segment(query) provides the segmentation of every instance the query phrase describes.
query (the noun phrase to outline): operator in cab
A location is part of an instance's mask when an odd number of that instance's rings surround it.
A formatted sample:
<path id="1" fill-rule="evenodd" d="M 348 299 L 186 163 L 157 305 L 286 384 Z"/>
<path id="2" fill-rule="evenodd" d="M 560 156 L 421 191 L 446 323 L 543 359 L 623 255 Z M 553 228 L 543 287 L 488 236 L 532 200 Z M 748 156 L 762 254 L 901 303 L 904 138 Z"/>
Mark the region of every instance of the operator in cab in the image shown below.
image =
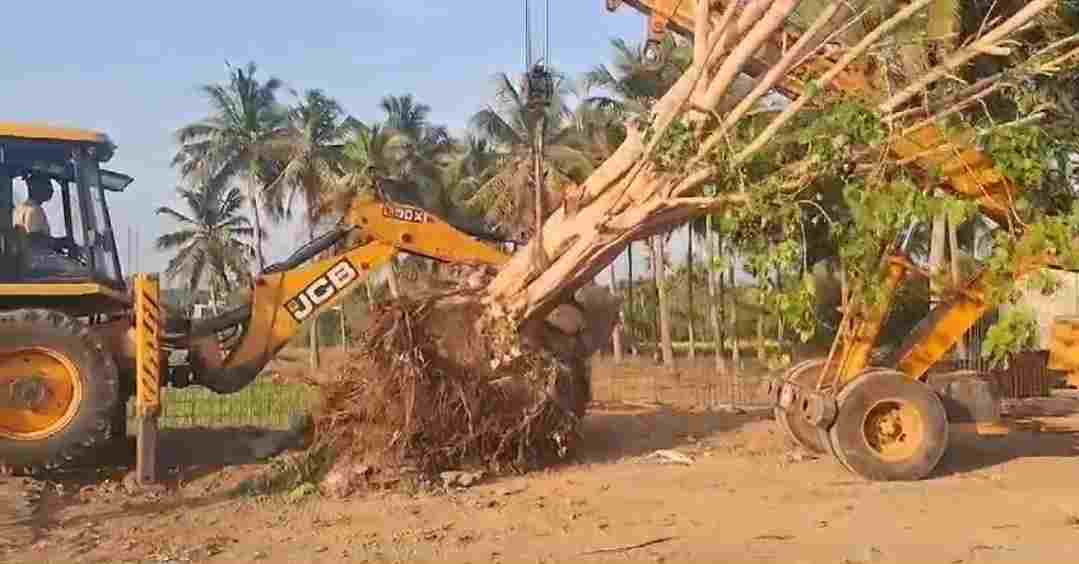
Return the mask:
<path id="1" fill-rule="evenodd" d="M 23 177 L 27 190 L 27 198 L 14 209 L 13 223 L 15 228 L 24 230 L 27 235 L 30 250 L 28 274 L 46 276 L 85 276 L 85 267 L 81 262 L 81 252 L 69 237 L 53 238 L 47 214 L 43 206 L 52 199 L 54 192 L 52 181 L 48 176 L 38 173 L 30 173 Z"/>
<path id="2" fill-rule="evenodd" d="M 27 185 L 28 197 L 14 209 L 14 227 L 24 229 L 27 234 L 51 238 L 51 232 L 47 216 L 42 206 L 52 198 L 54 191 L 51 181 L 43 175 L 35 174 L 24 178 Z"/>

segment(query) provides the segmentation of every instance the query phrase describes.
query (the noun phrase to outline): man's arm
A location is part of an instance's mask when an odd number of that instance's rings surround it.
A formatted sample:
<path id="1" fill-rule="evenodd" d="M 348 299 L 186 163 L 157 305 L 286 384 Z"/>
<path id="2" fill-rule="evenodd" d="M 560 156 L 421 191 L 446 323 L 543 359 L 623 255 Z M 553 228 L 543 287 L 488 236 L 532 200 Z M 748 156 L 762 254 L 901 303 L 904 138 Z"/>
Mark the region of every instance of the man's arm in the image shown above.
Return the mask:
<path id="1" fill-rule="evenodd" d="M 27 218 L 27 231 L 31 233 L 36 233 L 51 237 L 51 231 L 46 213 L 42 207 L 35 206 L 28 209 Z"/>

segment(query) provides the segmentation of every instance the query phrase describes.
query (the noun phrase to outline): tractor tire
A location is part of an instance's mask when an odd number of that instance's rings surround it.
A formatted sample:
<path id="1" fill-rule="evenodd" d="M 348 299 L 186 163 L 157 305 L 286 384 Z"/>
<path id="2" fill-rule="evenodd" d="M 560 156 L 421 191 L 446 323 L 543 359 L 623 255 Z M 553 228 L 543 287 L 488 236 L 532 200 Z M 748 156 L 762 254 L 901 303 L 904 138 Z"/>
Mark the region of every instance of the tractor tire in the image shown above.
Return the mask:
<path id="1" fill-rule="evenodd" d="M 780 428 L 792 443 L 816 454 L 824 453 L 827 448 L 819 434 L 819 429 L 807 421 L 801 408 L 801 402 L 797 401 L 787 411 L 775 406 L 773 414 Z M 828 359 L 818 358 L 803 361 L 790 368 L 784 376 L 784 380 L 800 385 L 804 389 L 815 389 L 821 370 Z"/>
<path id="2" fill-rule="evenodd" d="M 911 481 L 923 479 L 931 473 L 945 453 L 948 443 L 948 422 L 944 406 L 938 394 L 928 386 L 894 370 L 870 369 L 845 386 L 837 397 L 838 413 L 829 433 L 831 450 L 842 465 L 863 478 L 875 481 Z"/>
<path id="3" fill-rule="evenodd" d="M 103 343 L 76 319 L 61 312 L 41 309 L 24 309 L 0 312 L 0 386 L 23 387 L 27 394 L 35 398 L 33 405 L 0 407 L 0 464 L 30 473 L 51 470 L 78 460 L 107 439 L 119 398 L 118 368 Z"/>

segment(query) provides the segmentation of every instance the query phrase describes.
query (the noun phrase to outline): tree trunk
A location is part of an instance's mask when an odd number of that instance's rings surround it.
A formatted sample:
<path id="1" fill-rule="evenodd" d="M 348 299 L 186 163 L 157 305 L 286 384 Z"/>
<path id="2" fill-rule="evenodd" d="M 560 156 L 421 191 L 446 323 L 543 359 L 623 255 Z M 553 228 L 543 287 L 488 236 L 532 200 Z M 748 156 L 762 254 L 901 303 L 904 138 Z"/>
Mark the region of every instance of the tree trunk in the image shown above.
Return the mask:
<path id="1" fill-rule="evenodd" d="M 210 309 L 215 317 L 220 314 L 219 307 L 218 285 L 214 277 L 211 277 L 210 284 L 210 301 L 211 299 Z M 192 291 L 193 295 L 198 296 L 194 288 Z"/>
<path id="2" fill-rule="evenodd" d="M 735 264 L 737 259 L 737 255 L 731 247 L 729 255 L 731 262 L 729 268 L 729 279 L 730 329 L 729 333 L 732 344 L 731 352 L 733 368 L 736 373 L 742 369 L 740 343 L 740 335 L 738 329 L 738 290 L 735 275 Z"/>
<path id="3" fill-rule="evenodd" d="M 763 362 L 765 359 L 765 315 L 762 307 L 757 319 L 756 328 L 756 344 L 757 360 Z"/>
<path id="4" fill-rule="evenodd" d="M 960 266 L 960 249 L 957 232 L 958 228 L 955 221 L 947 220 L 947 229 L 949 240 L 950 267 L 952 282 L 955 288 L 962 288 L 963 276 Z M 957 340 L 955 353 L 958 360 L 966 360 L 968 357 L 966 342 L 964 338 Z"/>
<path id="5" fill-rule="evenodd" d="M 730 334 L 732 368 L 729 383 L 730 387 L 729 402 L 732 406 L 738 404 L 740 399 L 740 378 L 743 365 L 741 361 L 741 347 L 740 334 L 738 328 L 738 289 L 735 276 L 737 257 L 733 243 L 729 243 L 727 254 L 730 260 L 729 273 Z"/>
<path id="6" fill-rule="evenodd" d="M 713 233 L 712 224 L 712 215 L 707 215 L 706 220 L 706 273 L 708 284 L 709 308 L 709 317 L 713 342 L 715 362 L 715 367 L 718 374 L 725 375 L 727 371 L 724 360 L 723 349 L 723 332 L 721 327 L 719 301 L 723 298 L 721 291 L 717 297 L 717 287 L 719 283 L 715 264 L 718 252 L 718 233 Z"/>
<path id="7" fill-rule="evenodd" d="M 342 304 L 339 308 L 340 332 L 340 345 L 343 351 L 348 352 L 349 346 L 347 331 L 347 324 L 345 308 Z"/>
<path id="8" fill-rule="evenodd" d="M 932 226 L 930 246 L 929 271 L 931 275 L 930 284 L 930 309 L 934 308 L 940 302 L 942 291 L 938 278 L 943 274 L 944 266 L 944 260 L 947 242 L 946 216 L 941 212 L 933 219 Z"/>
<path id="9" fill-rule="evenodd" d="M 309 366 L 311 370 L 317 370 L 320 366 L 320 349 L 319 316 L 315 316 L 310 322 L 309 333 Z"/>
<path id="10" fill-rule="evenodd" d="M 785 336 L 785 328 L 783 316 L 777 313 L 776 318 L 776 325 L 777 345 L 782 347 Z M 775 283 L 777 288 L 782 288 L 783 281 L 781 273 L 777 266 L 775 275 L 776 279 Z"/>
<path id="11" fill-rule="evenodd" d="M 392 257 L 387 266 L 387 282 L 392 299 L 398 299 L 401 295 L 396 269 L 396 262 Z"/>
<path id="12" fill-rule="evenodd" d="M 310 323 L 309 332 L 309 353 L 310 355 L 309 362 L 311 370 L 316 370 L 321 366 L 320 345 L 320 336 L 319 329 L 321 316 L 321 312 L 316 312 Z M 315 228 L 313 224 L 309 226 L 309 240 L 314 240 L 315 236 Z"/>
<path id="13" fill-rule="evenodd" d="M 628 270 L 627 298 L 626 307 L 623 311 L 628 311 L 632 320 L 634 309 L 634 287 L 635 281 L 633 267 L 633 243 L 629 242 L 626 246 Z M 638 340 L 638 346 L 633 346 L 633 354 L 635 357 L 639 356 L 640 349 Z M 633 329 L 629 328 L 628 334 L 634 336 L 639 337 Z"/>
<path id="14" fill-rule="evenodd" d="M 594 279 L 629 242 L 666 232 L 696 215 L 746 201 L 745 194 L 727 194 L 712 198 L 696 197 L 703 185 L 721 173 L 720 168 L 708 165 L 661 172 L 647 156 L 653 153 L 673 122 L 691 106 L 713 111 L 751 55 L 780 27 L 798 3 L 794 0 L 758 1 L 751 2 L 735 19 L 733 7 L 726 10 L 729 26 L 718 26 L 712 31 L 707 11 L 708 2 L 700 2 L 700 26 L 706 46 L 697 50 L 701 57 L 653 107 L 651 129 L 657 133 L 646 142 L 641 131 L 631 124 L 625 142 L 582 185 L 582 204 L 571 218 L 557 208 L 544 224 L 541 237 L 534 237 L 529 246 L 542 243 L 544 255 L 553 259 L 544 269 L 529 259 L 536 253 L 518 253 L 503 267 L 486 292 L 493 316 L 503 316 L 518 324 L 528 319 L 544 318 L 566 295 Z M 689 101 L 701 79 L 708 83 L 706 100 Z M 796 62 L 794 53 L 784 64 L 788 67 Z M 782 73 L 771 81 L 773 86 L 781 77 Z"/>
<path id="15" fill-rule="evenodd" d="M 544 200 L 545 182 L 543 166 L 544 150 L 544 140 L 546 120 L 546 114 L 541 112 L 538 123 L 536 126 L 533 141 L 533 147 L 534 215 L 534 230 L 532 239 L 534 243 L 531 247 L 534 253 L 533 260 L 537 263 L 537 267 L 542 270 L 546 267 L 548 259 L 543 242 L 543 226 L 545 218 L 544 209 Z"/>
<path id="16" fill-rule="evenodd" d="M 821 33 L 841 11 L 838 3 L 829 6 L 789 50 L 782 50 L 763 72 L 759 83 L 726 114 L 716 113 L 750 59 L 775 37 L 798 5 L 798 0 L 751 0 L 727 3 L 717 20 L 709 11 L 710 1 L 697 2 L 693 64 L 650 109 L 648 124 L 629 123 L 625 141 L 581 186 L 581 203 L 570 217 L 558 208 L 546 219 L 540 234 L 528 246 L 542 246 L 542 252 L 519 252 L 510 259 L 485 291 L 484 299 L 490 318 L 503 319 L 520 328 L 531 320 L 540 320 L 579 289 L 593 281 L 630 242 L 665 233 L 698 215 L 752 203 L 751 193 L 730 190 L 713 197 L 701 197 L 701 189 L 757 156 L 814 96 L 811 88 L 782 110 L 742 150 L 716 164 L 714 151 L 767 93 L 777 87 L 805 54 L 813 53 L 830 34 Z M 1051 0 L 1036 0 L 977 40 L 883 100 L 874 100 L 876 111 L 890 117 L 914 97 L 1014 31 L 1039 12 L 1054 4 Z M 827 89 L 845 76 L 849 66 L 883 40 L 891 40 L 902 23 L 919 14 L 932 0 L 913 0 L 841 52 L 837 62 L 824 64 L 828 70 L 812 80 Z M 667 146 L 673 124 L 684 118 L 692 124 L 705 124 L 709 115 L 720 122 L 714 127 L 691 127 L 693 152 L 675 167 L 662 167 L 653 157 Z M 537 254 L 552 259 L 544 266 L 530 259 Z"/>
<path id="17" fill-rule="evenodd" d="M 623 351 L 621 335 L 622 328 L 622 324 L 618 322 L 615 326 L 611 334 L 611 338 L 613 357 L 615 363 L 620 365 L 623 361 Z M 617 295 L 617 288 L 614 264 L 612 263 L 609 270 L 610 276 L 610 286 L 612 294 Z"/>
<path id="18" fill-rule="evenodd" d="M 259 195 L 258 191 L 257 180 L 252 180 L 250 184 L 250 202 L 252 209 L 254 225 L 256 258 L 259 272 L 262 272 L 266 268 L 263 251 L 263 232 L 261 228 L 261 215 L 259 207 Z"/>
<path id="19" fill-rule="evenodd" d="M 692 223 L 688 223 L 687 228 L 688 239 L 687 242 L 687 311 L 689 350 L 688 356 L 691 361 L 695 360 L 696 346 L 694 319 L 695 315 L 694 304 L 694 281 L 693 277 L 694 273 L 693 234 Z"/>
<path id="20" fill-rule="evenodd" d="M 657 304 L 659 320 L 659 337 L 661 348 L 663 366 L 671 370 L 674 366 L 674 357 L 671 331 L 670 308 L 668 290 L 666 282 L 665 236 L 653 236 L 653 250 L 654 258 L 653 265 L 657 290 Z"/>

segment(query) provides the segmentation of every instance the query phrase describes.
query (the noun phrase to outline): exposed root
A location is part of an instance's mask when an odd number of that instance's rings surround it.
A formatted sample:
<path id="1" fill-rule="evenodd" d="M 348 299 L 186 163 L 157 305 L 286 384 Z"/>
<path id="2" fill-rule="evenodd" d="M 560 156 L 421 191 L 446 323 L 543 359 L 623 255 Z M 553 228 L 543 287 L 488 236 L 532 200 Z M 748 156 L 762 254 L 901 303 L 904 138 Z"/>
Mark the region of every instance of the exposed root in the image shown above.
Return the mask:
<path id="1" fill-rule="evenodd" d="M 333 446 L 340 462 L 382 470 L 414 469 L 427 476 L 452 468 L 481 466 L 493 472 L 525 471 L 566 457 L 576 441 L 579 420 L 589 399 L 587 364 L 573 347 L 574 339 L 547 328 L 528 332 L 528 338 L 519 337 L 494 319 L 484 316 L 486 309 L 476 296 L 458 293 L 418 300 L 403 299 L 377 307 L 358 350 L 345 368 L 329 381 L 319 383 L 323 407 L 316 419 L 316 441 Z"/>

